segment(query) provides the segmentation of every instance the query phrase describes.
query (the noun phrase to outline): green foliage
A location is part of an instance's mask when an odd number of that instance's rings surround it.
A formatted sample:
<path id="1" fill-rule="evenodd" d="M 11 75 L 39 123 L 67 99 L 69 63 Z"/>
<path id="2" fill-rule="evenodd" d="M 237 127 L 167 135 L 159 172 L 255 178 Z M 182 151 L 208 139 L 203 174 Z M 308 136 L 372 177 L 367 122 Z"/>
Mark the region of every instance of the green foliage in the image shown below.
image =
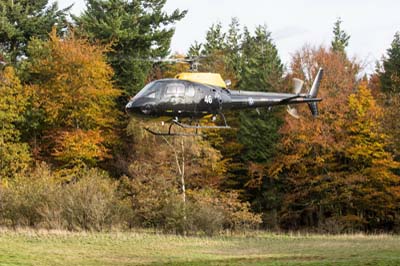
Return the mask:
<path id="1" fill-rule="evenodd" d="M 394 157 L 397 162 L 400 162 L 400 124 L 397 120 L 400 115 L 400 95 L 396 94 L 389 94 L 384 97 L 385 101 L 383 115 L 383 131 L 388 137 L 390 142 L 389 145 L 388 150 L 393 153 Z M 400 173 L 400 168 L 396 170 L 399 175 Z"/>
<path id="2" fill-rule="evenodd" d="M 350 37 L 345 31 L 341 29 L 341 25 L 342 21 L 339 17 L 334 24 L 333 32 L 334 36 L 334 37 L 331 43 L 331 47 L 334 52 L 339 52 L 337 53 L 345 54 L 345 49 L 348 45 Z"/>
<path id="3" fill-rule="evenodd" d="M 265 91 L 278 91 L 282 84 L 283 67 L 276 48 L 271 39 L 271 33 L 267 30 L 266 26 L 258 26 L 253 37 L 245 28 L 244 39 L 242 46 L 243 52 L 241 79 L 239 82 L 239 88 L 244 90 Z M 278 112 L 267 113 L 263 109 L 260 115 L 256 112 L 240 112 L 240 129 L 238 133 L 238 140 L 245 148 L 242 154 L 242 159 L 246 162 L 250 161 L 260 163 L 268 162 L 274 156 L 275 145 L 279 139 L 278 131 L 282 122 Z M 257 142 L 253 141 L 257 138 Z"/>
<path id="4" fill-rule="evenodd" d="M 100 42 L 104 44 L 111 44 L 111 49 L 107 54 L 108 60 L 115 72 L 115 77 L 118 87 L 122 88 L 127 95 L 133 95 L 143 86 L 151 66 L 149 63 L 142 60 L 151 57 L 163 57 L 167 55 L 171 39 L 174 33 L 174 29 L 170 26 L 185 16 L 186 11 L 175 10 L 170 14 L 165 13 L 163 10 L 166 0 L 142 0 L 138 1 L 116 0 L 98 1 L 100 0 L 88 0 L 86 3 L 86 9 L 80 17 L 73 17 L 79 28 L 79 32 L 94 42 Z"/>
<path id="5" fill-rule="evenodd" d="M 255 30 L 254 36 L 245 27 L 242 48 L 243 53 L 241 80 L 238 85 L 240 89 L 263 91 L 278 91 L 283 73 L 283 66 L 279 57 L 276 47 L 266 26 L 258 26 Z"/>
<path id="6" fill-rule="evenodd" d="M 6 67 L 0 74 L 0 180 L 3 178 L 9 178 L 25 170 L 29 166 L 30 156 L 27 144 L 20 141 L 20 132 L 17 125 L 23 121 L 24 117 L 22 115 L 26 106 L 26 99 L 24 93 L 24 89 L 16 75 L 12 67 Z"/>
<path id="7" fill-rule="evenodd" d="M 395 35 L 390 48 L 387 51 L 387 57 L 383 59 L 383 70 L 379 74 L 381 84 L 381 88 L 383 92 L 390 94 L 395 94 L 400 92 L 400 32 L 397 32 Z"/>
<path id="8" fill-rule="evenodd" d="M 220 23 L 216 23 L 218 24 L 213 24 L 209 29 L 206 34 L 206 41 L 203 46 L 202 54 L 207 55 L 209 55 L 216 51 L 220 51 L 224 50 L 225 46 L 225 34 L 222 30 L 222 24 Z"/>
<path id="9" fill-rule="evenodd" d="M 28 43 L 32 38 L 36 38 L 44 40 L 47 39 L 49 33 L 54 25 L 59 32 L 65 29 L 67 24 L 66 17 L 66 13 L 70 10 L 70 6 L 59 11 L 56 1 L 50 4 L 48 0 L 38 0 L 34 1 L 24 0 L 4 0 L 0 2 L 0 53 L 5 53 L 6 55 L 12 63 L 16 63 L 21 56 L 25 56 Z"/>
<path id="10" fill-rule="evenodd" d="M 253 35 L 246 27 L 241 33 L 239 21 L 233 18 L 226 33 L 222 29 L 221 24 L 212 25 L 206 35 L 206 41 L 203 45 L 196 43 L 193 47 L 191 53 L 195 54 L 200 53 L 208 56 L 201 66 L 201 70 L 220 73 L 224 78 L 232 80 L 232 88 L 257 91 L 280 91 L 283 83 L 283 66 L 279 58 L 278 52 L 272 40 L 271 35 L 266 26 L 258 26 Z M 209 137 L 209 141 L 220 151 L 228 165 L 228 170 L 222 186 L 226 189 L 237 189 L 243 191 L 242 196 L 249 200 L 254 200 L 255 196 L 252 189 L 247 186 L 252 179 L 251 166 L 255 163 L 262 165 L 270 161 L 275 155 L 275 147 L 279 140 L 278 131 L 282 123 L 282 113 L 278 110 L 271 113 L 261 109 L 261 113 L 250 111 L 227 114 L 227 122 L 236 129 L 228 131 L 213 132 Z"/>
<path id="11" fill-rule="evenodd" d="M 240 120 L 240 129 L 238 133 L 238 140 L 243 146 L 241 158 L 246 162 L 265 163 L 270 161 L 276 155 L 276 145 L 279 141 L 280 137 L 278 131 L 283 121 L 279 116 L 281 116 L 282 112 L 268 112 L 264 111 L 259 114 L 256 112 L 240 112 L 239 118 Z"/>

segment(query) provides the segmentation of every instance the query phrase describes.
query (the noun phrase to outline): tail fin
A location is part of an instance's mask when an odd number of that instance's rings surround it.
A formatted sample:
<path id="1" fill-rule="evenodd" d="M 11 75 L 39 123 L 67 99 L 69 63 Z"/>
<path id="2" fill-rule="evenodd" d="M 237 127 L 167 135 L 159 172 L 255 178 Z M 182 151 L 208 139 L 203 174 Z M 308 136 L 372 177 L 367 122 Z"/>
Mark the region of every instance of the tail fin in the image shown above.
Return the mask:
<path id="1" fill-rule="evenodd" d="M 316 97 L 318 93 L 321 80 L 323 76 L 323 70 L 324 69 L 320 68 L 315 78 L 312 86 L 309 92 L 308 97 L 309 98 L 316 98 Z M 308 105 L 312 114 L 314 117 L 318 116 L 318 107 L 317 102 L 309 102 Z"/>
<path id="2" fill-rule="evenodd" d="M 315 98 L 317 96 L 320 84 L 323 74 L 323 69 L 321 68 L 319 68 L 319 70 L 315 78 L 312 86 L 309 92 L 309 98 Z"/>

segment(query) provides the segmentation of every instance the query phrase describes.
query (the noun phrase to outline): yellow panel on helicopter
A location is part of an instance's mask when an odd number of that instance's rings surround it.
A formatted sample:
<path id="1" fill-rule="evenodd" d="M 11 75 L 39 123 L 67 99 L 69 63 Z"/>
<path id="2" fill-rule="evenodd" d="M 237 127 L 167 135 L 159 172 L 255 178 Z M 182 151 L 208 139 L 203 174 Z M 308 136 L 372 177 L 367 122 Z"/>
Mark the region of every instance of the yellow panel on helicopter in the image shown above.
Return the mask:
<path id="1" fill-rule="evenodd" d="M 226 88 L 226 85 L 220 74 L 216 73 L 199 73 L 197 72 L 193 73 L 185 72 L 179 74 L 174 77 L 177 79 L 186 80 L 204 84 L 206 84 L 220 87 L 222 88 Z"/>

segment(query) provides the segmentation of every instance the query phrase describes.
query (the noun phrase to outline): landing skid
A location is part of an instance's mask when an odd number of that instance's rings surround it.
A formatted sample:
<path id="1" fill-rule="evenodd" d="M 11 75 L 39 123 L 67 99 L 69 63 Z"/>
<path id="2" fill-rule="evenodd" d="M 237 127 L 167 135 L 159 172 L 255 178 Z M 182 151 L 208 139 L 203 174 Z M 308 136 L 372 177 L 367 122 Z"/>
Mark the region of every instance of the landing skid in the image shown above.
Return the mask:
<path id="1" fill-rule="evenodd" d="M 172 120 L 169 127 L 168 132 L 157 132 L 149 128 L 145 128 L 145 130 L 154 135 L 159 136 L 204 136 L 204 134 L 200 134 L 198 133 L 198 129 L 229 129 L 231 128 L 227 123 L 224 115 L 221 112 L 221 117 L 223 118 L 224 124 L 223 126 L 202 126 L 198 124 L 197 125 L 193 125 L 182 123 L 176 118 Z M 187 129 L 196 129 L 195 133 L 175 133 L 171 132 L 172 126 L 176 125 L 182 128 Z"/>
<path id="2" fill-rule="evenodd" d="M 148 128 L 144 128 L 145 130 L 154 135 L 159 136 L 203 136 L 202 134 L 192 133 L 194 134 L 186 133 L 179 133 L 163 132 L 158 132 L 151 130 L 153 129 Z"/>

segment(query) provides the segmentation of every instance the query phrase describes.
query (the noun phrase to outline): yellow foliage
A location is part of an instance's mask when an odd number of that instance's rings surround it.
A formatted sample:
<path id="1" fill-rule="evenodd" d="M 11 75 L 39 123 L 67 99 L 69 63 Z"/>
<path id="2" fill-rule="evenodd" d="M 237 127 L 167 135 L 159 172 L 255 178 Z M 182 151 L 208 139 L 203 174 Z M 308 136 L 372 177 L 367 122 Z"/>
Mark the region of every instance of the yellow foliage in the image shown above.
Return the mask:
<path id="1" fill-rule="evenodd" d="M 85 131 L 78 129 L 70 132 L 66 131 L 59 134 L 56 139 L 56 146 L 53 155 L 57 157 L 58 160 L 65 162 L 84 162 L 90 164 L 94 164 L 97 160 L 101 160 L 108 157 L 107 152 L 108 150 L 103 146 L 104 139 L 101 135 L 102 132 L 99 130 L 91 130 Z"/>
<path id="2" fill-rule="evenodd" d="M 15 73 L 13 68 L 7 67 L 0 74 L 0 179 L 12 177 L 26 170 L 29 165 L 30 157 L 27 144 L 19 142 L 20 133 L 15 124 L 23 120 L 23 115 L 26 105 L 26 100 L 24 96 L 24 89 Z"/>
<path id="3" fill-rule="evenodd" d="M 42 151 L 51 151 L 51 147 L 55 146 L 55 151 L 50 154 L 66 164 L 78 160 L 92 163 L 107 157 L 108 149 L 105 148 L 106 143 L 112 143 L 115 139 L 114 129 L 118 120 L 119 112 L 116 105 L 116 99 L 121 93 L 118 89 L 114 88 L 112 78 L 114 74 L 112 68 L 106 63 L 105 52 L 109 49 L 105 47 L 92 45 L 86 40 L 76 38 L 73 33 L 62 39 L 57 36 L 54 28 L 49 37 L 49 40 L 45 42 L 35 39 L 31 42 L 29 51 L 31 55 L 29 69 L 34 81 L 29 88 L 33 112 L 43 114 L 44 126 L 45 130 L 42 134 L 45 141 Z M 101 131 L 104 136 L 99 136 Z M 54 131 L 59 133 L 54 135 Z"/>

